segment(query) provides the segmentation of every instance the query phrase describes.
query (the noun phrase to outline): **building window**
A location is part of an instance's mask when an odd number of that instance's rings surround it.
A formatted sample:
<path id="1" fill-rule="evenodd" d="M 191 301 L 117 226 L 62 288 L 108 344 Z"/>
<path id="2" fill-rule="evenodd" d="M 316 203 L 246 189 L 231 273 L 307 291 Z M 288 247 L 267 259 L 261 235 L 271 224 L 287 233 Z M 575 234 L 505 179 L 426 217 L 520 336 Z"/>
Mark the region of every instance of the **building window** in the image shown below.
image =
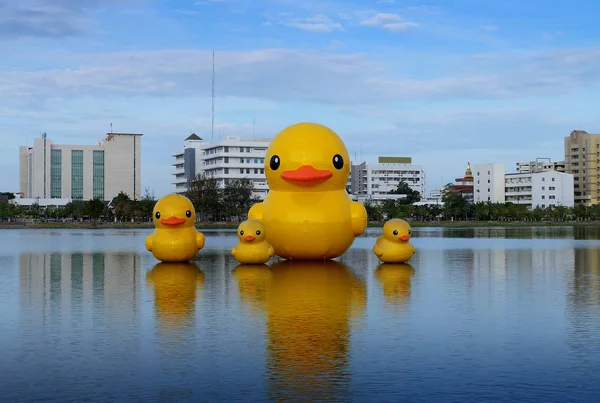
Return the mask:
<path id="1" fill-rule="evenodd" d="M 83 150 L 71 150 L 71 157 L 71 196 L 73 200 L 83 200 Z"/>
<path id="2" fill-rule="evenodd" d="M 51 177 L 50 181 L 51 189 L 51 198 L 62 198 L 62 150 L 58 149 L 52 149 L 51 152 L 50 167 L 51 165 Z"/>
<path id="3" fill-rule="evenodd" d="M 229 174 L 229 168 L 224 168 L 224 174 Z"/>
<path id="4" fill-rule="evenodd" d="M 105 176 L 104 150 L 93 150 L 93 198 L 96 199 L 104 200 Z"/>

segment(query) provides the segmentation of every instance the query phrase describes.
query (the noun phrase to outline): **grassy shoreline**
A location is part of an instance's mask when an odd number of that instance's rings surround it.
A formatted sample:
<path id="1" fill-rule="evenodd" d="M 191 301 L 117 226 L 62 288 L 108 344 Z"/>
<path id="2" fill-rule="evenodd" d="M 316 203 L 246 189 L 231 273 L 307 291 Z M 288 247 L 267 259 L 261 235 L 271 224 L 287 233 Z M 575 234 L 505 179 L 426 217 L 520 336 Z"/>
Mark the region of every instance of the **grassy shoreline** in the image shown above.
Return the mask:
<path id="1" fill-rule="evenodd" d="M 150 229 L 154 228 L 154 223 L 119 223 L 109 222 L 103 223 L 85 222 L 81 223 L 75 222 L 70 223 L 56 222 L 0 222 L 0 229 Z M 529 226 L 587 226 L 600 225 L 600 222 L 594 221 L 573 221 L 553 222 L 541 221 L 543 222 L 521 221 L 441 221 L 431 222 L 413 221 L 409 223 L 414 227 L 506 227 Z M 240 223 L 221 223 L 201 222 L 196 224 L 196 228 L 201 229 L 236 229 Z M 383 223 L 372 222 L 367 226 L 370 228 L 378 228 L 382 227 Z"/>

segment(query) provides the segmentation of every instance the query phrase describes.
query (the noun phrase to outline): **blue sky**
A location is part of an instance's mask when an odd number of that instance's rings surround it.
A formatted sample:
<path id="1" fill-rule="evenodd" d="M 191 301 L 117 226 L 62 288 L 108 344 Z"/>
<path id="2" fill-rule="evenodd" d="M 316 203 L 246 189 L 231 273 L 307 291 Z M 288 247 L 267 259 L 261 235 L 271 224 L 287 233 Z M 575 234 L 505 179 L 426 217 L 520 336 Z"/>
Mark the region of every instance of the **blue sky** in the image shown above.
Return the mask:
<path id="1" fill-rule="evenodd" d="M 29 144 L 44 131 L 57 143 L 95 144 L 113 126 L 114 131 L 143 133 L 143 183 L 159 196 L 171 192 L 171 153 L 181 148 L 183 139 L 192 131 L 210 140 L 211 104 L 211 51 L 216 50 L 216 135 L 252 135 L 255 119 L 257 136 L 272 137 L 286 126 L 301 121 L 315 121 L 330 126 L 342 136 L 351 154 L 373 162 L 380 155 L 410 156 L 426 170 L 428 188 L 437 187 L 463 174 L 466 163 L 505 162 L 507 171 L 512 172 L 516 161 L 547 157 L 557 160 L 563 158 L 563 138 L 575 128 L 600 133 L 600 115 L 595 107 L 600 101 L 600 28 L 595 17 L 600 14 L 599 1 L 531 1 L 495 0 L 415 1 L 177 0 L 0 0 L 0 129 L 0 191 L 18 191 L 18 146 Z"/>

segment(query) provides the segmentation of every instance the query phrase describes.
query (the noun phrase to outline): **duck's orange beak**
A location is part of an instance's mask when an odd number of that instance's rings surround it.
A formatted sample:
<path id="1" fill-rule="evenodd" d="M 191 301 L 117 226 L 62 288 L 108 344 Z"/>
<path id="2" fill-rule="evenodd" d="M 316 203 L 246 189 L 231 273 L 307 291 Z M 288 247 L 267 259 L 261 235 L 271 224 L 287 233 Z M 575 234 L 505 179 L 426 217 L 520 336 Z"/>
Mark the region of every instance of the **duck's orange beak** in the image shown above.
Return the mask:
<path id="1" fill-rule="evenodd" d="M 255 237 L 254 237 L 250 235 L 249 235 L 245 237 L 245 240 L 249 242 L 253 241 L 254 239 L 255 241 Z"/>
<path id="2" fill-rule="evenodd" d="M 319 170 L 309 165 L 305 165 L 300 167 L 295 170 L 289 170 L 282 172 L 281 176 L 284 180 L 288 181 L 297 182 L 310 182 L 326 180 L 332 177 L 333 173 L 328 170 Z"/>
<path id="3" fill-rule="evenodd" d="M 182 224 L 186 222 L 186 220 L 182 218 L 178 218 L 174 216 L 171 217 L 167 219 L 162 219 L 161 222 L 163 224 L 172 226 Z"/>
<path id="4" fill-rule="evenodd" d="M 399 240 L 404 241 L 408 241 L 409 239 L 408 235 L 403 235 L 399 237 Z"/>

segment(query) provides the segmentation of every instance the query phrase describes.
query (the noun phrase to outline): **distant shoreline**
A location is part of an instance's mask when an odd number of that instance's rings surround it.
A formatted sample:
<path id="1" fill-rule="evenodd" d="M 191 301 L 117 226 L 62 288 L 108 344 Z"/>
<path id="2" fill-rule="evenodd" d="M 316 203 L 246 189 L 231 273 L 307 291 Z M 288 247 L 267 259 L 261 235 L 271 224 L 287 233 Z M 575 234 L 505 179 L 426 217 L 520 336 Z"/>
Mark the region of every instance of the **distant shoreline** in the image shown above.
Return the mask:
<path id="1" fill-rule="evenodd" d="M 429 221 L 410 221 L 411 226 L 416 228 L 421 227 L 505 227 L 528 226 L 589 226 L 600 225 L 600 221 L 541 221 L 539 222 L 531 221 Z M 97 222 L 72 222 L 68 223 L 60 222 L 0 222 L 0 229 L 154 229 L 154 223 L 131 223 Z M 240 223 L 219 223 L 201 222 L 196 224 L 196 228 L 200 230 L 205 229 L 236 229 Z M 368 224 L 368 228 L 380 228 L 384 223 L 372 222 Z"/>

